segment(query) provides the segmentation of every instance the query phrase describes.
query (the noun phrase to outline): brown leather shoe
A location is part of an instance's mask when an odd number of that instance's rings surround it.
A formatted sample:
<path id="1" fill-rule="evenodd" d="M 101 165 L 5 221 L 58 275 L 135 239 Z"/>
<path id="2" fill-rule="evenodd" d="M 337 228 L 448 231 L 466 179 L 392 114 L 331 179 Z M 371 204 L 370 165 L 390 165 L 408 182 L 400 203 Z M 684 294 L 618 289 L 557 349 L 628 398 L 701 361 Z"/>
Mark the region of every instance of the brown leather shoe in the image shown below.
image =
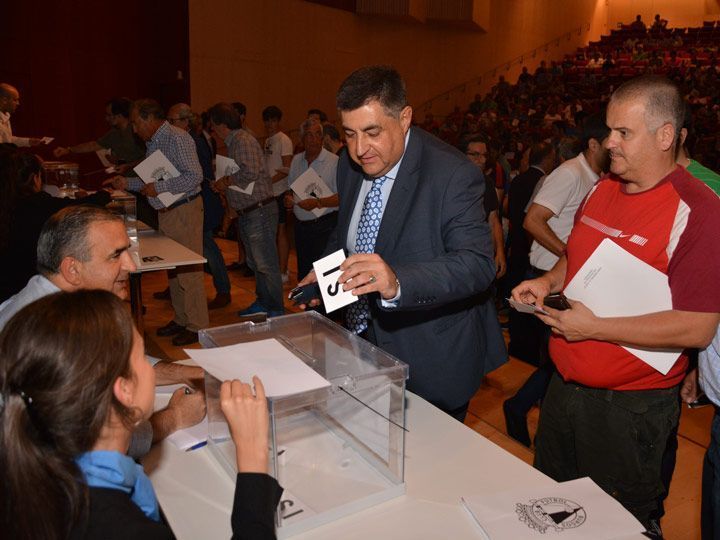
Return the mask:
<path id="1" fill-rule="evenodd" d="M 189 345 L 199 342 L 198 333 L 187 329 L 183 329 L 182 332 L 175 336 L 172 340 L 172 345 L 179 346 Z"/>
<path id="2" fill-rule="evenodd" d="M 163 337 L 167 337 L 172 336 L 179 334 L 185 330 L 185 327 L 178 324 L 172 319 L 169 323 L 164 326 L 159 328 L 156 332 L 157 336 Z"/>
<path id="3" fill-rule="evenodd" d="M 228 293 L 218 293 L 214 299 L 208 303 L 208 309 L 212 310 L 222 308 L 230 304 L 231 300 L 231 295 Z"/>

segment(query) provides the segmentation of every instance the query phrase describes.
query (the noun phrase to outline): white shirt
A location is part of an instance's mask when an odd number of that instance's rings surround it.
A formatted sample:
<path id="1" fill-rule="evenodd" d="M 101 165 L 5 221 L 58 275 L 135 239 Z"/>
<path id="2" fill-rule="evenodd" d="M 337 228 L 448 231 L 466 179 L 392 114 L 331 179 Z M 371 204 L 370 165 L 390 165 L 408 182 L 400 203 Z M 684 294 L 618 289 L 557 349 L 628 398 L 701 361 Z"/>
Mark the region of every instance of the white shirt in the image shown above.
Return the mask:
<path id="1" fill-rule="evenodd" d="M 19 137 L 12 136 L 12 129 L 10 121 L 10 113 L 4 112 L 0 112 L 0 143 L 12 143 L 20 147 L 26 147 L 30 146 L 30 142 L 29 138 Z"/>
<path id="2" fill-rule="evenodd" d="M 293 152 L 293 145 L 291 140 L 287 135 L 282 132 L 278 132 L 266 139 L 264 149 L 266 168 L 271 178 L 277 173 L 277 170 L 283 166 L 282 157 L 287 156 L 292 156 Z M 288 183 L 287 176 L 280 181 L 273 183 L 273 192 L 276 197 L 288 190 Z"/>
<path id="3" fill-rule="evenodd" d="M 332 192 L 337 194 L 337 171 L 338 157 L 330 152 L 323 148 L 320 153 L 309 166 L 303 152 L 295 155 L 291 163 L 288 178 L 288 183 L 291 184 L 310 167 L 314 170 Z M 296 218 L 301 221 L 314 220 L 326 214 L 337 210 L 337 207 L 325 207 L 318 209 L 322 212 L 318 214 L 313 212 L 304 210 L 296 204 L 293 207 L 293 211 Z M 296 203 L 301 199 L 294 193 L 294 198 Z"/>
<path id="4" fill-rule="evenodd" d="M 554 215 L 547 222 L 550 228 L 561 241 L 566 242 L 573 227 L 575 213 L 586 195 L 600 177 L 590 167 L 582 152 L 577 157 L 567 160 L 546 177 L 532 200 L 532 204 L 538 204 L 552 211 Z M 545 271 L 551 270 L 559 258 L 534 240 L 530 252 L 530 265 Z"/>
<path id="5" fill-rule="evenodd" d="M 61 291 L 58 287 L 45 277 L 39 274 L 31 278 L 23 289 L 0 305 L 0 331 L 4 328 L 8 321 L 20 310 L 34 301 L 49 295 Z"/>

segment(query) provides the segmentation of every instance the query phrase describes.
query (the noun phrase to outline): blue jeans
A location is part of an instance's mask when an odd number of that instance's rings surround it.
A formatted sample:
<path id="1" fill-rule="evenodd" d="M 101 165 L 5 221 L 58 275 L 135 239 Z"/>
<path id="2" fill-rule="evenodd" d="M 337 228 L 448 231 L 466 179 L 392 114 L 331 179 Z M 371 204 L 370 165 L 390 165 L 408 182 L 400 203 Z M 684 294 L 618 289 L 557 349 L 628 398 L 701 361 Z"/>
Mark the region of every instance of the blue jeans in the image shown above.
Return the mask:
<path id="1" fill-rule="evenodd" d="M 203 233 L 203 255 L 207 260 L 208 266 L 213 279 L 213 284 L 217 294 L 229 294 L 231 285 L 222 254 L 213 237 L 212 229 L 204 228 Z"/>
<path id="2" fill-rule="evenodd" d="M 275 203 L 265 205 L 238 217 L 238 235 L 246 250 L 246 261 L 248 265 L 255 273 L 257 302 L 270 311 L 280 311 L 284 310 L 283 301 L 283 289 L 276 244 L 276 234 L 278 223 L 278 207 Z"/>
<path id="3" fill-rule="evenodd" d="M 702 477 L 701 529 L 703 540 L 714 540 L 720 532 L 720 418 L 717 407 L 711 426 L 711 439 L 704 459 Z"/>

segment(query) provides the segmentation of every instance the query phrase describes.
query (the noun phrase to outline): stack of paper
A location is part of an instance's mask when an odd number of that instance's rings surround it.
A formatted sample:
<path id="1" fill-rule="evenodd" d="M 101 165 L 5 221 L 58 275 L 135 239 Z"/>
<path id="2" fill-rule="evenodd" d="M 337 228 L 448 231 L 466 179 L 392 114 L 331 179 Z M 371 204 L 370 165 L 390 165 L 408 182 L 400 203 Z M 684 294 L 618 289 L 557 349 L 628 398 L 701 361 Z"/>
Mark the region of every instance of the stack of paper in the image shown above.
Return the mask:
<path id="1" fill-rule="evenodd" d="M 559 537 L 563 540 L 604 540 L 628 538 L 642 538 L 641 533 L 646 529 L 623 506 L 600 488 L 589 477 L 540 487 L 525 487 L 491 495 L 468 497 L 462 497 L 461 502 L 484 532 L 491 539 L 511 539 L 515 540 Z"/>

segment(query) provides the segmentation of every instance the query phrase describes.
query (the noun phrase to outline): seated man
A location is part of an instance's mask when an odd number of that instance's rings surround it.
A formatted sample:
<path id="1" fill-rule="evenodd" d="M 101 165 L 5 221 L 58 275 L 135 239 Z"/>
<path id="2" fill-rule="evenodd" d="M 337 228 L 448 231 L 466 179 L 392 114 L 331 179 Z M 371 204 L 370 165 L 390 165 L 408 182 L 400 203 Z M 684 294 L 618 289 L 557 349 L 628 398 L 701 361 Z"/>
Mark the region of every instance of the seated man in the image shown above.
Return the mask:
<path id="1" fill-rule="evenodd" d="M 128 295 L 129 273 L 137 269 L 128 251 L 130 244 L 122 218 L 102 208 L 86 206 L 75 206 L 61 210 L 48 219 L 42 230 L 38 241 L 37 256 L 39 274 L 31 278 L 24 289 L 0 305 L 0 331 L 11 317 L 26 305 L 44 296 L 60 291 L 73 291 L 83 289 L 102 289 L 112 292 L 124 300 Z M 140 424 L 134 433 L 129 454 L 135 457 L 144 456 L 152 442 L 157 442 L 176 430 L 192 426 L 203 419 L 205 412 L 204 396 L 202 392 L 187 393 L 181 388 L 174 393 L 167 408 L 152 415 L 149 424 Z M 193 380 L 202 378 L 204 373 L 202 368 L 155 361 L 156 384 L 189 383 Z"/>

